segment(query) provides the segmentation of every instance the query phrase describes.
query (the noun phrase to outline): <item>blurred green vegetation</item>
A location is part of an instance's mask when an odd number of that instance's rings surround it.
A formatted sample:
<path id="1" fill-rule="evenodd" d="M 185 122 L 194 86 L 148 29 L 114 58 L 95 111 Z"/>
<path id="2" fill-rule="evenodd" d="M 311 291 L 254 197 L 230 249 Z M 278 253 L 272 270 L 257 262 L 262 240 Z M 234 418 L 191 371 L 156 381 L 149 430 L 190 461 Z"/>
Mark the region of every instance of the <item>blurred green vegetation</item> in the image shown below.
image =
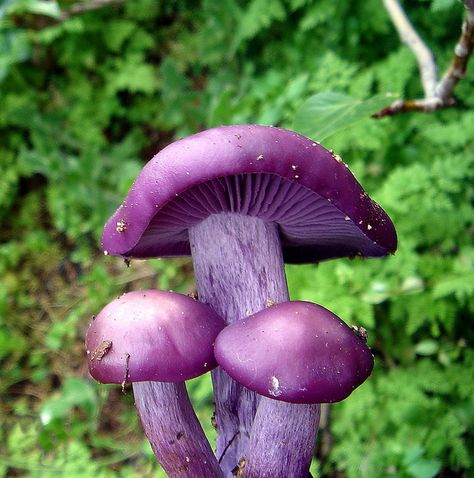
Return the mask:
<path id="1" fill-rule="evenodd" d="M 126 0 L 115 5 L 71 15 L 63 14 L 78 4 L 67 0 L 4 0 L 0 5 L 0 476 L 163 477 L 140 430 L 133 407 L 131 393 L 93 383 L 86 370 L 83 340 L 90 316 L 123 291 L 153 286 L 187 292 L 193 289 L 192 268 L 188 259 L 134 262 L 129 269 L 116 258 L 102 256 L 97 245 L 102 224 L 120 202 L 143 163 L 171 140 L 214 125 L 249 122 L 295 127 L 339 152 L 369 193 L 391 214 L 401 240 L 396 256 L 381 260 L 340 260 L 309 266 L 287 267 L 291 298 L 315 301 L 331 309 L 349 323 L 366 327 L 377 360 L 372 378 L 343 403 L 332 406 L 322 428 L 313 474 L 322 477 L 470 477 L 474 444 L 474 363 L 472 317 L 474 310 L 474 210 L 473 68 L 456 90 L 458 107 L 429 114 L 402 115 L 377 121 L 367 115 L 387 92 L 414 98 L 422 94 L 415 60 L 398 38 L 379 0 L 215 0 L 190 1 Z M 410 17 L 433 49 L 441 69 L 446 67 L 459 34 L 463 8 L 457 0 L 417 0 L 406 3 Z M 212 402 L 208 376 L 192 382 L 189 387 L 199 415 L 212 440 Z M 357 114 L 346 114 L 353 104 Z"/>

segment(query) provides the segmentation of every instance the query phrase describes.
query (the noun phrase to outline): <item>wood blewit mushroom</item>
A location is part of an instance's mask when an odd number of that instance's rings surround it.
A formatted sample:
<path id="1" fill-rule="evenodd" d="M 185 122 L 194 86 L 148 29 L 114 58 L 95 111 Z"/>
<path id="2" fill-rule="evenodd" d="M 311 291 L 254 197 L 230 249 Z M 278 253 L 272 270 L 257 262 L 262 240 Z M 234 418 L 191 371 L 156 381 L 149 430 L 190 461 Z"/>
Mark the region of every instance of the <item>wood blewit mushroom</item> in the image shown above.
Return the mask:
<path id="1" fill-rule="evenodd" d="M 250 446 L 245 465 L 245 478 L 307 478 L 314 450 L 319 419 L 320 403 L 336 402 L 344 399 L 370 375 L 373 367 L 373 355 L 362 339 L 332 312 L 316 304 L 298 301 L 278 304 L 268 308 L 225 328 L 218 336 L 215 343 L 215 356 L 220 366 L 233 378 L 247 388 L 263 396 L 260 402 L 253 425 L 250 440 Z"/>
<path id="2" fill-rule="evenodd" d="M 339 156 L 306 137 L 284 129 L 253 125 L 239 125 L 214 128 L 173 143 L 157 154 L 143 169 L 120 207 L 105 225 L 102 240 L 103 249 L 109 254 L 130 258 L 149 258 L 192 254 L 200 300 L 212 306 L 230 324 L 265 308 L 267 304 L 289 301 L 283 261 L 294 263 L 314 262 L 339 257 L 380 257 L 395 251 L 397 241 L 394 227 L 390 219 L 380 206 L 370 199 Z M 241 458 L 247 455 L 252 424 L 260 398 L 243 388 L 218 367 L 213 373 L 218 435 L 217 452 L 225 475 L 229 478 Z"/>
<path id="3" fill-rule="evenodd" d="M 98 381 L 104 383 L 132 383 L 136 406 L 146 435 L 160 464 L 169 476 L 175 478 L 222 478 L 223 474 L 194 412 L 183 381 L 199 376 L 215 367 L 216 363 L 213 354 L 214 339 L 224 326 L 224 322 L 210 307 L 184 295 L 155 290 L 128 292 L 110 303 L 98 314 L 89 327 L 86 338 L 86 346 L 90 373 Z"/>

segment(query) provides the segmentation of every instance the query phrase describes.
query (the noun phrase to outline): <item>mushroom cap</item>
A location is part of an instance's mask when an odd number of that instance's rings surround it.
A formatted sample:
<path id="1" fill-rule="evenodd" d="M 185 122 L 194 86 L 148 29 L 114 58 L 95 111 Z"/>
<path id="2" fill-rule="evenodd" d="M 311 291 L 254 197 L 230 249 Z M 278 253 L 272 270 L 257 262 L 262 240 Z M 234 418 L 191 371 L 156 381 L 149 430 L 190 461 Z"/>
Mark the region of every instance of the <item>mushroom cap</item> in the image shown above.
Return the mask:
<path id="1" fill-rule="evenodd" d="M 249 389 L 269 398 L 295 403 L 320 403 L 335 402 L 343 400 L 370 375 L 373 367 L 373 355 L 363 340 L 357 336 L 355 332 L 333 313 L 321 306 L 307 302 L 296 301 L 283 303 L 272 306 L 225 328 L 218 336 L 215 343 L 215 356 L 219 365 L 234 379 Z"/>
<path id="2" fill-rule="evenodd" d="M 213 345 L 217 335 L 226 324 L 209 306 L 182 294 L 155 290 L 144 290 L 124 294 L 104 307 L 91 323 L 86 336 L 86 347 L 90 374 L 97 380 L 104 383 L 114 383 L 148 381 L 179 382 L 198 376 L 214 368 L 216 364 L 213 354 Z"/>
<path id="3" fill-rule="evenodd" d="M 127 257 L 142 258 L 190 255 L 188 229 L 212 214 L 228 212 L 259 217 L 266 221 L 278 223 L 285 261 L 291 263 L 316 262 L 326 259 L 350 256 L 380 257 L 395 251 L 397 242 L 395 229 L 390 219 L 380 206 L 369 198 L 340 157 L 310 139 L 291 131 L 267 126 L 239 125 L 214 128 L 172 143 L 157 154 L 142 170 L 122 204 L 105 225 L 102 237 L 102 246 L 105 253 Z"/>

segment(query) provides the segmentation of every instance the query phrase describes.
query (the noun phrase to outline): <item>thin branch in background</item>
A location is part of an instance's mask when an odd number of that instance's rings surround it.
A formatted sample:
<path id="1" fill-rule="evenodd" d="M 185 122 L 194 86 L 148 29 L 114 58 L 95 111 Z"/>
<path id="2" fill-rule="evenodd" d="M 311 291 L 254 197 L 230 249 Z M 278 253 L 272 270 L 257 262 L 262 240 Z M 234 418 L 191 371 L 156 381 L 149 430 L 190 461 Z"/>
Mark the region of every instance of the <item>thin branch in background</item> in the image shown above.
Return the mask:
<path id="1" fill-rule="evenodd" d="M 319 461 L 321 467 L 323 467 L 327 462 L 331 451 L 333 446 L 333 439 L 330 424 L 331 404 L 325 403 L 327 404 L 321 404 L 320 425 L 319 426 L 316 455 Z"/>
<path id="2" fill-rule="evenodd" d="M 408 46 L 415 56 L 418 63 L 418 67 L 420 72 L 422 85 L 424 90 L 425 98 L 429 98 L 434 96 L 437 82 L 437 72 L 436 64 L 431 51 L 426 45 L 416 31 L 405 13 L 398 0 L 383 0 L 386 9 L 391 19 L 397 30 L 401 40 Z"/>
<path id="3" fill-rule="evenodd" d="M 63 11 L 61 14 L 61 20 L 66 20 L 71 17 L 77 15 L 87 12 L 99 9 L 110 6 L 123 4 L 126 0 L 89 0 L 87 1 L 82 1 L 75 4 L 68 9 Z"/>
<path id="4" fill-rule="evenodd" d="M 415 111 L 430 112 L 455 105 L 455 100 L 453 96 L 453 91 L 456 85 L 465 75 L 468 61 L 474 46 L 474 0 L 463 0 L 467 13 L 466 18 L 463 23 L 461 35 L 455 47 L 452 61 L 440 81 L 437 81 L 436 64 L 431 52 L 416 32 L 402 8 L 398 0 L 384 0 L 384 4 L 398 32 L 401 39 L 411 49 L 417 60 L 425 96 L 421 99 L 405 100 L 397 100 L 387 107 L 373 115 L 376 119 L 404 112 Z"/>
<path id="5" fill-rule="evenodd" d="M 465 76 L 468 60 L 472 52 L 474 45 L 474 0 L 465 1 L 465 6 L 467 10 L 467 16 L 463 23 L 461 35 L 455 47 L 452 61 L 443 77 L 436 87 L 436 93 L 443 101 L 447 101 L 451 98 L 452 92 L 456 84 Z"/>

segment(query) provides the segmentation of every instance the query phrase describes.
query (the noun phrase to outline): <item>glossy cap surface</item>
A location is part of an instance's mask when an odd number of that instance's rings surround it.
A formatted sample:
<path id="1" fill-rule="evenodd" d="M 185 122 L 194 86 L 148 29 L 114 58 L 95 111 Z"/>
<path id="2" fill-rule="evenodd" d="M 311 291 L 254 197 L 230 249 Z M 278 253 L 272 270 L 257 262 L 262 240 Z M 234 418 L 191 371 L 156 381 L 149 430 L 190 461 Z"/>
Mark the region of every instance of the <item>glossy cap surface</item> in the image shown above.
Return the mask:
<path id="1" fill-rule="evenodd" d="M 338 317 L 324 307 L 307 302 L 287 302 L 270 307 L 227 327 L 218 335 L 215 345 L 215 356 L 220 366 L 234 379 L 249 389 L 269 398 L 296 403 L 315 403 L 336 402 L 345 399 L 353 390 L 367 379 L 373 369 L 373 355 L 362 339 Z"/>
<path id="2" fill-rule="evenodd" d="M 154 290 L 142 290 L 128 293 L 111 302 L 98 314 L 89 327 L 86 338 L 86 347 L 90 374 L 97 380 L 103 383 L 114 383 L 146 381 L 180 382 L 200 375 L 214 368 L 216 364 L 213 353 L 213 345 L 217 335 L 226 324 L 210 307 L 191 298 L 177 293 Z"/>
<path id="3" fill-rule="evenodd" d="M 105 226 L 102 237 L 102 248 L 109 254 L 137 258 L 190 255 L 188 229 L 212 214 L 233 213 L 259 217 L 266 221 L 278 224 L 285 262 L 316 262 L 326 259 L 350 256 L 379 257 L 395 251 L 397 242 L 395 229 L 389 217 L 378 204 L 370 199 L 339 156 L 306 137 L 285 129 L 254 125 L 240 125 L 214 128 L 175 142 L 163 149 L 143 168 L 124 201 Z"/>

